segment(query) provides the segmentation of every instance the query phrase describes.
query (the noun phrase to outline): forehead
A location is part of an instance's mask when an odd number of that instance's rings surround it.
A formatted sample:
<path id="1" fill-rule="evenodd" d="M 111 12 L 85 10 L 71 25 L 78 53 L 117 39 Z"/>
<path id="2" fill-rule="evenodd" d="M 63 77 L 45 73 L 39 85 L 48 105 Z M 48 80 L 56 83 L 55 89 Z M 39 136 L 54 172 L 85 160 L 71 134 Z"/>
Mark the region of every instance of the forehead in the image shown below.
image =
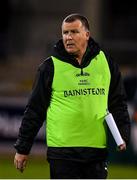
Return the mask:
<path id="1" fill-rule="evenodd" d="M 62 30 L 68 29 L 66 30 L 73 29 L 78 29 L 83 27 L 83 25 L 81 21 L 80 20 L 76 20 L 72 22 L 63 22 L 62 26 Z"/>

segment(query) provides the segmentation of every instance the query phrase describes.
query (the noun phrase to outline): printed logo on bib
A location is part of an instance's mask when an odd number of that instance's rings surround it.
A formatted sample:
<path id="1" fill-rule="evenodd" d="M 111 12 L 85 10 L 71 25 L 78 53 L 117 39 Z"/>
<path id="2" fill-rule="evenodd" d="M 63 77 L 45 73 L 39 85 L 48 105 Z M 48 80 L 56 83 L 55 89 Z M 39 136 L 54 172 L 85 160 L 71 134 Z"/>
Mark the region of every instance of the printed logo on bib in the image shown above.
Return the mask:
<path id="1" fill-rule="evenodd" d="M 79 80 L 78 85 L 90 85 L 90 82 L 86 79 L 81 79 L 83 80 Z"/>
<path id="2" fill-rule="evenodd" d="M 80 96 L 85 95 L 83 96 L 88 95 L 105 95 L 105 89 L 103 88 L 86 88 L 82 89 L 78 89 L 70 90 L 65 90 L 64 93 L 64 97 L 73 96 Z"/>
<path id="3" fill-rule="evenodd" d="M 76 77 L 83 76 L 89 76 L 91 75 L 87 72 L 82 72 L 84 73 L 80 73 L 76 74 Z"/>

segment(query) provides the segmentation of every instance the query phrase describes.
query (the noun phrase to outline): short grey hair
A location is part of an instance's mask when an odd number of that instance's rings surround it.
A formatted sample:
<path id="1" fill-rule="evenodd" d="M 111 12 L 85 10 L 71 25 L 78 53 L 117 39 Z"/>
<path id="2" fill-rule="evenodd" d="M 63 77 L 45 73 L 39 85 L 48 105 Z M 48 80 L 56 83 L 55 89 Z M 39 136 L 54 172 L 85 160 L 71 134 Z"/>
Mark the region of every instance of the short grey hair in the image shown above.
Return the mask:
<path id="1" fill-rule="evenodd" d="M 70 23 L 76 21 L 76 20 L 80 20 L 82 24 L 85 28 L 86 29 L 89 31 L 90 31 L 89 23 L 88 19 L 84 16 L 80 14 L 76 13 L 72 14 L 71 14 L 66 17 L 63 21 L 63 24 L 65 22 Z"/>

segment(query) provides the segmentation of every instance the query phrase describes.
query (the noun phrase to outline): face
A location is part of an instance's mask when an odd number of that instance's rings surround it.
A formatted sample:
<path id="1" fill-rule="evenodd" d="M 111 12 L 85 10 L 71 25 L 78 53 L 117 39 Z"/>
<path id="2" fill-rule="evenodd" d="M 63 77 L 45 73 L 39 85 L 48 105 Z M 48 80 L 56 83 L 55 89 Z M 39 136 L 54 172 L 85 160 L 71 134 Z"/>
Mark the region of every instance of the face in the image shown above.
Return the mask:
<path id="1" fill-rule="evenodd" d="M 87 45 L 89 38 L 89 31 L 87 31 L 83 25 L 80 20 L 77 20 L 73 22 L 63 22 L 62 27 L 62 35 L 64 46 L 66 50 L 69 54 L 73 54 L 77 56 L 81 56 L 85 53 L 87 46 Z"/>

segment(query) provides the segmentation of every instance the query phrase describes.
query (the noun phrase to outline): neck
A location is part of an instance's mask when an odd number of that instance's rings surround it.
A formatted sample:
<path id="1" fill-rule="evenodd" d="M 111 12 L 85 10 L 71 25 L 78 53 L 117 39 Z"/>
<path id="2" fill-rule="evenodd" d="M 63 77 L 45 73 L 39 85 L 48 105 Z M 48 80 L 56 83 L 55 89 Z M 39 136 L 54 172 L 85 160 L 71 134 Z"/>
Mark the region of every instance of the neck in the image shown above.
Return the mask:
<path id="1" fill-rule="evenodd" d="M 81 56 L 77 56 L 76 59 L 77 60 L 79 64 L 81 64 L 83 55 Z"/>
<path id="2" fill-rule="evenodd" d="M 82 62 L 83 57 L 86 51 L 86 47 L 84 51 L 83 49 L 83 51 L 78 53 L 76 56 L 76 58 L 79 64 L 83 63 Z"/>

